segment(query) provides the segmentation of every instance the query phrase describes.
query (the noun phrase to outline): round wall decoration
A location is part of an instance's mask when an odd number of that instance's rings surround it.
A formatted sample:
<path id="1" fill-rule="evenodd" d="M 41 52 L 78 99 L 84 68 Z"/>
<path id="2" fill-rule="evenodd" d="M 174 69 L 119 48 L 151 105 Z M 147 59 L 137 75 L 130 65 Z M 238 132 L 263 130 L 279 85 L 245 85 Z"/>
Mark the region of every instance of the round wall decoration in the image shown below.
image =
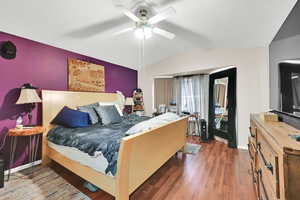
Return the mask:
<path id="1" fill-rule="evenodd" d="M 3 58 L 8 59 L 14 59 L 16 56 L 17 49 L 15 45 L 15 44 L 10 41 L 6 41 L 1 44 L 0 50 L 0 54 Z"/>

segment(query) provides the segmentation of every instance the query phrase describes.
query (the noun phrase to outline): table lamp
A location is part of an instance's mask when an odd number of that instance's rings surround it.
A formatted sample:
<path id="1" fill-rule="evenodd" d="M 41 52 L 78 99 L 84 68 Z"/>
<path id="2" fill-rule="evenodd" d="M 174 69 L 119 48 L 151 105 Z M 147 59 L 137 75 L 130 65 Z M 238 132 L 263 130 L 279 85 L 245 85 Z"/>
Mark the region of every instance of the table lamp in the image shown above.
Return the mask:
<path id="1" fill-rule="evenodd" d="M 127 97 L 125 101 L 125 105 L 128 106 L 132 107 L 131 108 L 131 111 L 128 113 L 132 113 L 133 111 L 134 101 L 132 97 Z"/>
<path id="2" fill-rule="evenodd" d="M 38 95 L 36 90 L 37 88 L 32 86 L 31 84 L 27 83 L 21 87 L 21 90 L 19 98 L 16 103 L 17 104 L 27 104 L 31 105 L 29 107 L 28 115 L 29 123 L 27 126 L 28 127 L 32 127 L 32 110 L 35 108 L 36 104 L 42 102 L 42 101 Z"/>

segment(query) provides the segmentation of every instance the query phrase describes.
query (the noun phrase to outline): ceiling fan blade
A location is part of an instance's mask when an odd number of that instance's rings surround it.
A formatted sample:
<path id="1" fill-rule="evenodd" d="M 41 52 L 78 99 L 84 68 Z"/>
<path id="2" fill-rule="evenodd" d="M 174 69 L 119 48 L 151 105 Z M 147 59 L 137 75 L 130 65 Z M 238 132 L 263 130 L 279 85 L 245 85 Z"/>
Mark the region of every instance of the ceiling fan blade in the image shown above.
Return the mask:
<path id="1" fill-rule="evenodd" d="M 128 27 L 130 28 L 126 28 L 122 30 L 118 31 L 112 34 L 115 36 L 123 34 L 134 30 L 136 28 L 134 27 Z"/>
<path id="2" fill-rule="evenodd" d="M 160 6 L 165 6 L 177 3 L 182 1 L 184 0 L 164 0 L 160 1 L 159 5 L 160 3 Z"/>
<path id="3" fill-rule="evenodd" d="M 123 3 L 122 0 L 112 0 L 112 1 L 116 8 L 117 7 L 123 7 Z"/>
<path id="4" fill-rule="evenodd" d="M 165 10 L 150 18 L 148 22 L 150 24 L 155 24 L 166 19 L 167 18 L 175 14 L 176 14 L 176 10 L 172 7 L 170 7 Z"/>
<path id="5" fill-rule="evenodd" d="M 119 17 L 102 22 L 89 25 L 72 31 L 66 34 L 66 36 L 76 38 L 86 38 L 98 35 L 100 35 L 107 32 L 111 33 L 111 31 L 114 31 L 116 27 L 123 28 L 121 27 L 131 26 L 128 24 L 133 23 L 127 17 L 123 16 L 122 16 L 120 17 Z"/>
<path id="6" fill-rule="evenodd" d="M 167 38 L 171 40 L 175 38 L 176 36 L 176 35 L 172 33 L 162 29 L 155 27 L 154 29 L 153 27 L 153 32 L 157 34 Z"/>
<path id="7" fill-rule="evenodd" d="M 132 20 L 136 22 L 140 22 L 141 20 L 141 19 L 137 17 L 134 13 L 129 10 L 125 8 L 122 9 L 124 14 Z"/>

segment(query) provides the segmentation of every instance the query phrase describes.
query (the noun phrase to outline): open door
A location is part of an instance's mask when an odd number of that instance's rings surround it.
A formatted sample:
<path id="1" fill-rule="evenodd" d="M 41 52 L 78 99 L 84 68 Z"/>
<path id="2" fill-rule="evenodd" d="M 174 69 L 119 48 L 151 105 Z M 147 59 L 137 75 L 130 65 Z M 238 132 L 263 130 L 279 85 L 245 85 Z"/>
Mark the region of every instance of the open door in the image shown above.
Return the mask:
<path id="1" fill-rule="evenodd" d="M 214 73 L 210 75 L 209 88 L 209 120 L 208 129 L 211 140 L 215 135 L 228 141 L 228 146 L 232 148 L 237 148 L 236 135 L 236 67 L 231 69 L 225 70 L 220 72 Z"/>

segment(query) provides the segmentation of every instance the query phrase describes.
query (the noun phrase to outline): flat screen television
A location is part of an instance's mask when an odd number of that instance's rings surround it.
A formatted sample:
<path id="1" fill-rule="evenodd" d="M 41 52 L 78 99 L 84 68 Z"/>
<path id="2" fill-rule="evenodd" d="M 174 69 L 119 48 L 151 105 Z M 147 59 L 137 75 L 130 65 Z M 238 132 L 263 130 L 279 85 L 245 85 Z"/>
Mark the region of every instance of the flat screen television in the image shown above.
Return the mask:
<path id="1" fill-rule="evenodd" d="M 300 117 L 300 60 L 289 60 L 279 63 L 280 88 L 280 103 L 281 111 L 283 112 L 292 114 L 296 116 Z"/>

